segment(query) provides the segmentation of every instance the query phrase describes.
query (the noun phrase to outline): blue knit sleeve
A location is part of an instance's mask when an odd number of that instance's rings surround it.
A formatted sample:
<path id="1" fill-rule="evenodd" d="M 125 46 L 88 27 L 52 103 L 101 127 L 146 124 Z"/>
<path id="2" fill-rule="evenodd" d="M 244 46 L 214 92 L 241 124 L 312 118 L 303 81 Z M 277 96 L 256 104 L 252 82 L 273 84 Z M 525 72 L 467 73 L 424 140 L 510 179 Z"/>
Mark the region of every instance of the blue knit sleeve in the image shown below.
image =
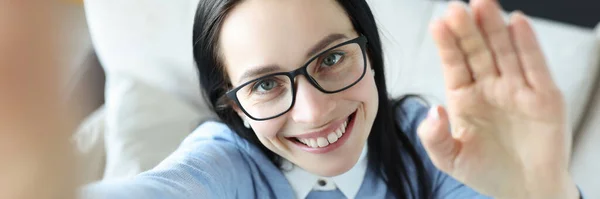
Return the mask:
<path id="1" fill-rule="evenodd" d="M 201 198 L 237 198 L 241 187 L 252 187 L 250 172 L 245 160 L 237 146 L 226 139 L 214 135 L 227 135 L 226 131 L 230 131 L 225 125 L 214 123 L 209 123 L 202 125 L 183 142 L 177 150 L 155 168 L 139 175 L 132 179 L 127 179 L 116 181 L 104 181 L 86 186 L 82 189 L 81 198 L 86 199 L 176 199 Z"/>

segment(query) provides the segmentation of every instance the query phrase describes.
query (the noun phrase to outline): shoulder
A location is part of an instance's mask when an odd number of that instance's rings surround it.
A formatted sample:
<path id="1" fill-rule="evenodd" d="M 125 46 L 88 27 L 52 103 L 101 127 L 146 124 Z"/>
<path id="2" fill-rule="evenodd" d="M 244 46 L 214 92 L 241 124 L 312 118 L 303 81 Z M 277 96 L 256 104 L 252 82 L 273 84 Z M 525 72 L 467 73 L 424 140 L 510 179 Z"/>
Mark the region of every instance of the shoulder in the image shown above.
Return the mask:
<path id="1" fill-rule="evenodd" d="M 427 116 L 430 106 L 423 98 L 416 96 L 406 96 L 399 99 L 393 100 L 393 105 L 395 117 L 395 122 L 402 132 L 409 140 L 419 157 L 427 174 L 426 178 L 430 180 L 432 198 L 486 198 L 464 185 L 445 173 L 437 169 L 432 162 L 424 148 L 417 134 L 417 130 L 420 124 Z M 407 154 L 406 152 L 402 154 Z"/>
<path id="2" fill-rule="evenodd" d="M 399 132 L 409 144 L 408 147 L 412 148 L 423 162 L 426 167 L 430 167 L 429 162 L 430 164 L 429 158 L 417 134 L 418 127 L 421 123 L 427 116 L 428 111 L 429 107 L 428 103 L 422 98 L 418 96 L 414 96 L 406 96 L 392 101 L 392 104 L 394 112 L 394 117 L 396 125 L 401 132 Z"/>
<path id="3" fill-rule="evenodd" d="M 412 139 L 414 136 L 412 132 L 416 132 L 417 129 L 420 123 L 427 115 L 430 106 L 424 99 L 418 96 L 414 95 L 409 95 L 396 99 L 392 100 L 392 105 L 394 110 L 395 118 L 395 122 L 404 133 Z"/>
<path id="4" fill-rule="evenodd" d="M 196 153 L 200 153 L 207 152 L 203 150 L 213 151 L 218 149 L 220 153 L 239 153 L 252 156 L 259 155 L 263 155 L 259 148 L 253 145 L 246 140 L 237 135 L 233 130 L 226 125 L 222 123 L 214 121 L 207 121 L 200 125 L 187 137 L 183 141 L 177 151 L 182 151 Z"/>
<path id="5" fill-rule="evenodd" d="M 248 150 L 244 140 L 238 136 L 226 125 L 218 122 L 209 121 L 202 124 L 196 129 L 186 138 L 182 142 L 175 152 L 174 152 L 156 168 L 162 167 L 171 169 L 188 168 L 196 169 L 210 175 L 225 177 L 232 171 L 243 171 L 248 167 L 248 158 L 253 155 L 252 150 Z"/>
<path id="6" fill-rule="evenodd" d="M 241 171 L 248 167 L 247 163 L 256 161 L 250 161 L 250 159 L 260 159 L 264 156 L 259 149 L 240 137 L 231 129 L 226 125 L 222 123 L 209 121 L 202 124 L 187 137 L 183 141 L 176 151 L 167 158 L 164 163 L 169 163 L 171 158 L 178 164 L 188 164 L 194 167 L 200 167 L 204 170 L 211 168 L 216 172 L 219 170 L 229 170 L 233 169 L 237 171 Z"/>
<path id="7" fill-rule="evenodd" d="M 248 143 L 224 124 L 216 122 L 205 122 L 190 134 L 173 153 L 154 168 L 138 175 L 133 179 L 118 181 L 108 181 L 88 186 L 83 190 L 85 196 L 93 196 L 97 195 L 101 198 L 127 199 L 132 198 L 147 198 L 151 199 L 166 198 L 235 198 L 241 195 L 252 195 L 257 194 L 254 189 L 256 177 L 256 171 L 274 170 L 270 168 L 265 169 L 267 160 L 257 148 Z"/>
<path id="8" fill-rule="evenodd" d="M 209 121 L 202 124 L 190 134 L 172 154 L 164 160 L 155 168 L 138 176 L 138 180 L 145 181 L 153 181 L 158 178 L 164 192 L 168 190 L 184 193 L 189 196 L 193 195 L 211 197 L 232 197 L 237 194 L 244 193 L 251 193 L 247 187 L 251 187 L 252 183 L 251 168 L 256 167 L 254 157 L 261 154 L 253 154 L 252 150 L 248 150 L 244 140 L 235 134 L 229 127 L 222 123 Z"/>

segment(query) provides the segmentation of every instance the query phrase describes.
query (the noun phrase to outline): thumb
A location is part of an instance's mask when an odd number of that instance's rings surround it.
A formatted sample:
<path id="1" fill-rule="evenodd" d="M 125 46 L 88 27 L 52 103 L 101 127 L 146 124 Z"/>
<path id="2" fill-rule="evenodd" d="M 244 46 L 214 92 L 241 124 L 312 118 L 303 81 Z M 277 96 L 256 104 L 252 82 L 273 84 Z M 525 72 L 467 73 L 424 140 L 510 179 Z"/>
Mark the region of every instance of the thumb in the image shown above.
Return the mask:
<path id="1" fill-rule="evenodd" d="M 454 139 L 450 133 L 448 115 L 444 108 L 440 106 L 434 106 L 429 110 L 427 118 L 422 121 L 418 129 L 418 134 L 425 149 L 435 166 L 439 169 L 447 173 L 451 173 L 454 168 L 454 161 L 460 149 L 460 142 Z"/>

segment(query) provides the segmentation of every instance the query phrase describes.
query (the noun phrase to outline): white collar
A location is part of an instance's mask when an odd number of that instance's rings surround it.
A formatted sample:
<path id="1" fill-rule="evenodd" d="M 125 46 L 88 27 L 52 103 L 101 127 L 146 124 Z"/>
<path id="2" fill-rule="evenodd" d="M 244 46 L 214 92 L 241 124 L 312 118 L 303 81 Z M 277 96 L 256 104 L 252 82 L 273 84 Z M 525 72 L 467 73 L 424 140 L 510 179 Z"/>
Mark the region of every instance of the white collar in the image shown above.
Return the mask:
<path id="1" fill-rule="evenodd" d="M 366 143 L 360 157 L 356 164 L 348 171 L 337 176 L 326 178 L 328 177 L 322 177 L 311 173 L 297 166 L 286 160 L 283 161 L 284 172 L 283 170 L 284 175 L 290 184 L 296 195 L 296 199 L 304 199 L 313 190 L 319 179 L 326 179 L 335 183 L 335 185 L 348 199 L 355 198 L 362 184 L 367 167 L 367 160 L 366 156 L 367 152 L 367 147 Z"/>

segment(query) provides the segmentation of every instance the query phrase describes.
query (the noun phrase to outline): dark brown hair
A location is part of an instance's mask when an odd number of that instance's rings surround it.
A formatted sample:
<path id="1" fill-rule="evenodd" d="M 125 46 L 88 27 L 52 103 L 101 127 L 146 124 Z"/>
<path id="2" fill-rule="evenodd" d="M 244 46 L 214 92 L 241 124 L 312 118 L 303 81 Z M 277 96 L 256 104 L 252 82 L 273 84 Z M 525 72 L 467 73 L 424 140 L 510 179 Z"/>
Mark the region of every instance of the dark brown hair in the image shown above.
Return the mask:
<path id="1" fill-rule="evenodd" d="M 338 0 L 337 2 L 343 7 L 353 24 L 355 31 L 366 36 L 368 40 L 367 50 L 372 68 L 376 72 L 375 81 L 379 96 L 379 107 L 368 141 L 368 152 L 369 168 L 386 182 L 388 189 L 398 198 L 428 198 L 431 191 L 428 178 L 422 162 L 413 145 L 395 122 L 396 117 L 393 111 L 393 102 L 389 100 L 385 80 L 382 47 L 374 17 L 368 5 L 365 0 Z M 232 108 L 218 108 L 220 99 L 229 88 L 229 81 L 224 71 L 222 63 L 218 54 L 218 37 L 223 21 L 230 10 L 243 0 L 201 0 L 198 6 L 193 31 L 193 51 L 200 78 L 200 83 L 208 102 L 219 118 L 241 137 L 260 148 L 276 165 L 280 165 L 280 157 L 262 145 L 253 131 L 244 127 L 242 120 Z M 417 182 L 411 182 L 407 168 L 410 163 L 416 168 Z M 403 161 L 401 151 L 408 152 L 413 162 Z M 418 186 L 419 191 L 414 190 L 413 183 Z"/>

